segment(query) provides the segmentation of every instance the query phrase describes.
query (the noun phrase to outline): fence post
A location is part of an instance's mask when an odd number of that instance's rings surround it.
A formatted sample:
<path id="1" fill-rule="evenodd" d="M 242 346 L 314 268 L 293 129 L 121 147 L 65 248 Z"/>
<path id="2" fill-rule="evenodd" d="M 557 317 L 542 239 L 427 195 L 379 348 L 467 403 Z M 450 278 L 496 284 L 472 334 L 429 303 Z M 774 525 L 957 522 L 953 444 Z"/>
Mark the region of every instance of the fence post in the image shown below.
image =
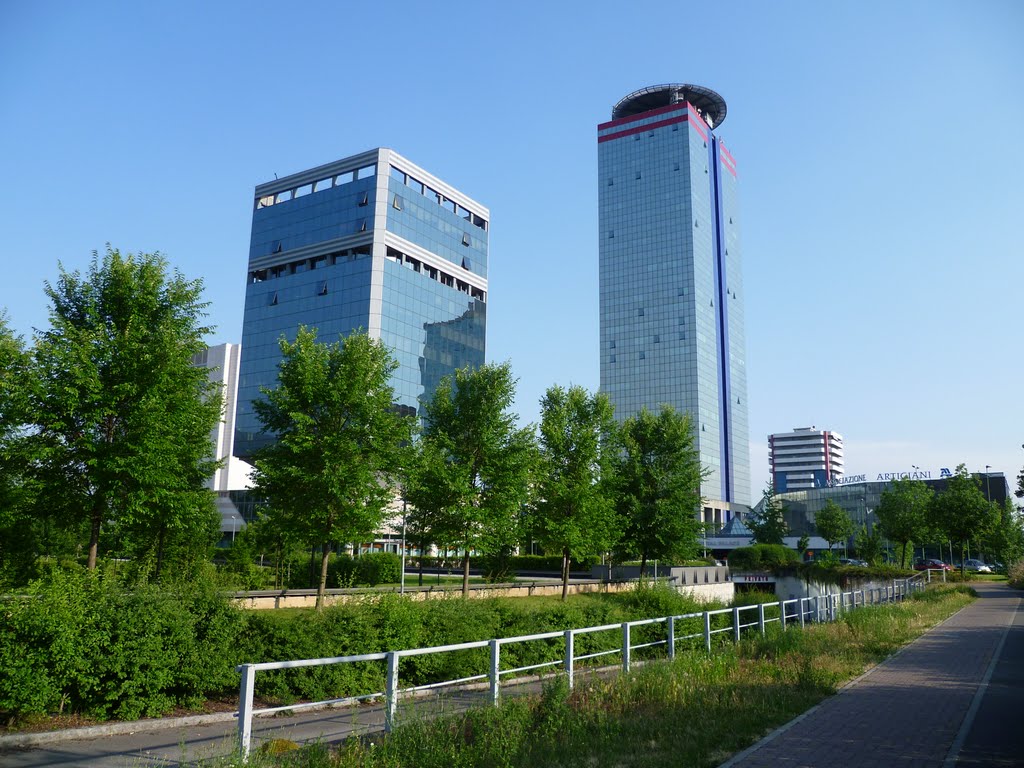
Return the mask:
<path id="1" fill-rule="evenodd" d="M 386 655 L 385 714 L 385 732 L 390 733 L 395 726 L 398 694 L 398 679 L 399 655 L 394 651 L 389 651 Z"/>
<path id="2" fill-rule="evenodd" d="M 786 608 L 784 600 L 780 600 L 778 604 L 780 613 L 780 620 L 782 631 L 785 632 L 786 630 Z"/>
<path id="3" fill-rule="evenodd" d="M 765 620 L 764 603 L 758 603 L 758 626 L 760 634 L 765 635 Z"/>
<path id="4" fill-rule="evenodd" d="M 574 632 L 572 629 L 564 631 L 566 653 L 565 662 L 565 669 L 567 676 L 568 686 L 570 690 L 573 688 L 574 678 Z"/>
<path id="5" fill-rule="evenodd" d="M 490 656 L 490 669 L 489 674 L 491 703 L 494 705 L 498 704 L 500 692 L 500 641 L 496 639 L 489 640 Z"/>
<path id="6" fill-rule="evenodd" d="M 711 623 L 710 612 L 706 611 L 704 613 L 704 638 L 706 650 L 709 652 L 711 651 Z"/>
<path id="7" fill-rule="evenodd" d="M 669 616 L 667 620 L 667 649 L 668 659 L 675 659 L 675 616 Z"/>
<path id="8" fill-rule="evenodd" d="M 806 607 L 805 602 L 808 598 L 799 598 L 798 604 L 800 628 L 803 629 L 805 626 L 805 615 Z"/>
<path id="9" fill-rule="evenodd" d="M 943 583 L 947 582 L 946 581 L 946 571 L 943 567 L 942 571 L 942 575 Z"/>
<path id="10" fill-rule="evenodd" d="M 733 621 L 734 637 L 734 641 L 738 643 L 740 640 L 740 630 L 739 607 L 733 607 Z"/>
<path id="11" fill-rule="evenodd" d="M 622 624 L 622 644 L 622 662 L 623 672 L 629 673 L 630 669 L 630 654 L 631 650 L 630 627 L 629 621 Z"/>
<path id="12" fill-rule="evenodd" d="M 244 664 L 240 666 L 241 680 L 239 700 L 238 725 L 238 732 L 239 750 L 242 761 L 247 762 L 250 751 L 255 669 L 252 664 Z"/>

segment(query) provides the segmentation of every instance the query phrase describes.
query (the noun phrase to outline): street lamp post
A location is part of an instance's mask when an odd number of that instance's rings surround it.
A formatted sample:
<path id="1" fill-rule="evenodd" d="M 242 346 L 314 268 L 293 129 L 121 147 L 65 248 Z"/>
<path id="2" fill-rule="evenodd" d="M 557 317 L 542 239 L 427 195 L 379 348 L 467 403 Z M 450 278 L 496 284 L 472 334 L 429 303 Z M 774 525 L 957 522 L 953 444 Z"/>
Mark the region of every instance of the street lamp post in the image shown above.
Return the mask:
<path id="1" fill-rule="evenodd" d="M 238 517 L 235 513 L 230 515 L 232 522 L 232 542 L 234 542 L 236 533 L 236 529 Z"/>
<path id="2" fill-rule="evenodd" d="M 986 474 L 986 497 L 987 501 L 991 502 L 990 479 L 990 472 L 991 466 L 986 464 L 985 468 Z"/>

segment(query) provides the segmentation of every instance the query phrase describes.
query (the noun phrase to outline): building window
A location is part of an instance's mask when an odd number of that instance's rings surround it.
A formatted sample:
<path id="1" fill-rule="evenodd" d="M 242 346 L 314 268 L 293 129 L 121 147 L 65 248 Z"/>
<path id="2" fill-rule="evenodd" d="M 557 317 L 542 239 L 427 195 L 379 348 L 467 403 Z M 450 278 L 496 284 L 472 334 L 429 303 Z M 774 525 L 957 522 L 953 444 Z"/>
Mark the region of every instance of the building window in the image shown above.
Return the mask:
<path id="1" fill-rule="evenodd" d="M 639 308 L 638 311 L 638 316 L 643 317 L 645 313 L 645 312 L 644 308 Z"/>
<path id="2" fill-rule="evenodd" d="M 637 171 L 635 175 L 635 179 L 638 180 L 642 179 L 641 178 L 641 172 L 639 171 Z"/>
<path id="3" fill-rule="evenodd" d="M 609 348 L 611 349 L 615 349 L 616 347 L 616 341 L 612 339 L 609 343 Z"/>
<path id="4" fill-rule="evenodd" d="M 364 191 L 359 199 L 358 206 L 362 207 L 368 205 L 368 192 Z"/>
<path id="5" fill-rule="evenodd" d="M 613 239 L 614 237 L 614 231 L 612 230 L 611 229 L 608 233 L 608 237 L 609 239 Z"/>
<path id="6" fill-rule="evenodd" d="M 645 351 L 640 351 L 639 354 L 639 358 L 640 360 L 644 360 L 645 358 Z"/>
<path id="7" fill-rule="evenodd" d="M 471 245 L 471 241 L 470 237 L 468 233 L 463 233 L 462 240 L 462 245 L 467 247 Z"/>
<path id="8" fill-rule="evenodd" d="M 358 231 L 363 232 L 367 231 L 367 219 L 363 218 L 360 222 Z"/>
<path id="9" fill-rule="evenodd" d="M 328 285 L 327 281 L 324 281 L 319 291 L 319 295 L 323 296 L 328 294 Z"/>
<path id="10" fill-rule="evenodd" d="M 607 186 L 612 186 L 614 185 L 614 181 L 613 178 L 609 178 L 607 184 Z"/>
<path id="11" fill-rule="evenodd" d="M 655 344 L 661 343 L 660 342 L 660 335 L 655 334 L 653 340 Z"/>
<path id="12" fill-rule="evenodd" d="M 399 211 L 403 210 L 401 198 L 396 194 L 393 199 L 392 206 L 394 209 Z"/>
<path id="13" fill-rule="evenodd" d="M 278 293 L 274 292 L 271 299 L 270 303 L 271 307 L 278 304 Z"/>
<path id="14" fill-rule="evenodd" d="M 611 363 L 615 363 L 616 361 L 616 355 L 614 354 L 613 353 L 610 357 L 610 361 Z"/>

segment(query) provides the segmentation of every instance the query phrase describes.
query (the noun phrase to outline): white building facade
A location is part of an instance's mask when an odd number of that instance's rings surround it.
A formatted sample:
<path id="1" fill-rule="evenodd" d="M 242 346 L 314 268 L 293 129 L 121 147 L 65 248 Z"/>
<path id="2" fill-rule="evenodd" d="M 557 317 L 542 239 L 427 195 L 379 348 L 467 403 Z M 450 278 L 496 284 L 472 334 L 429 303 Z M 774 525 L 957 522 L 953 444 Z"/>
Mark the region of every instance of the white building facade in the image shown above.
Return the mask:
<path id="1" fill-rule="evenodd" d="M 812 427 L 795 428 L 792 432 L 769 434 L 769 458 L 773 489 L 778 493 L 828 487 L 842 480 L 844 473 L 843 438 L 839 433 Z"/>

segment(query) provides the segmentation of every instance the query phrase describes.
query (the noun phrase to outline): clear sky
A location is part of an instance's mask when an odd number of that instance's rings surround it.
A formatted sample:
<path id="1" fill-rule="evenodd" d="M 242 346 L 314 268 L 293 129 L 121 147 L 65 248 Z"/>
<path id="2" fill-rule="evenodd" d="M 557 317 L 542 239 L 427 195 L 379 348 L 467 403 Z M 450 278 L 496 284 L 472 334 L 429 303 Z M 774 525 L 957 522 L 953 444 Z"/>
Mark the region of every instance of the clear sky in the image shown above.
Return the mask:
<path id="1" fill-rule="evenodd" d="M 533 2 L 65 2 L 0 0 L 0 269 L 0 302 L 15 329 L 26 335 L 48 323 L 43 281 L 88 265 L 93 250 L 161 251 L 185 276 L 204 279 L 216 343 L 239 340 L 254 185 L 377 146 L 389 146 L 491 208 L 488 359 L 510 360 L 519 379 L 518 409 L 526 421 L 536 420 L 540 395 L 552 383 L 598 386 L 596 126 L 625 94 L 653 83 L 688 82 L 716 89 L 728 102 L 728 115 L 719 132 L 738 161 L 742 218 L 752 465 L 755 489 L 768 481 L 767 434 L 813 424 L 845 435 L 848 474 L 954 467 L 1015 473 L 1024 465 L 1020 350 L 1024 145 L 1024 4 L 1015 0 L 959 2 Z"/>

